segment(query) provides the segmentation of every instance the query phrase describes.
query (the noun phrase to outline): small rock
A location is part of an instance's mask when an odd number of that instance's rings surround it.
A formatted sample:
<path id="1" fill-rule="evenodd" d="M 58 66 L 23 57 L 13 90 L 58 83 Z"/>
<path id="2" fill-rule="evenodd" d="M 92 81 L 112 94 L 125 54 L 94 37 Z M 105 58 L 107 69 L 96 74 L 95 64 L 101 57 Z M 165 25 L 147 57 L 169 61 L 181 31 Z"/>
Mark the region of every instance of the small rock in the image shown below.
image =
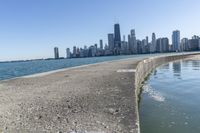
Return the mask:
<path id="1" fill-rule="evenodd" d="M 69 119 L 67 118 L 66 117 L 66 122 L 69 123 Z"/>
<path id="2" fill-rule="evenodd" d="M 42 118 L 42 116 L 40 115 L 38 116 L 36 116 L 35 119 L 38 120 Z"/>
<path id="3" fill-rule="evenodd" d="M 78 111 L 77 109 L 74 109 L 70 112 L 75 113 L 79 112 Z"/>
<path id="4" fill-rule="evenodd" d="M 40 119 L 43 117 L 40 115 L 37 117 Z"/>
<path id="5" fill-rule="evenodd" d="M 108 126 L 104 126 L 105 129 L 108 129 Z"/>
<path id="6" fill-rule="evenodd" d="M 109 110 L 109 114 L 110 112 L 113 116 L 114 115 L 120 111 L 117 109 L 110 108 Z"/>
<path id="7" fill-rule="evenodd" d="M 68 108 L 71 109 L 71 107 L 72 106 L 68 105 Z"/>
<path id="8" fill-rule="evenodd" d="M 116 111 L 112 108 L 109 108 L 109 113 L 114 114 L 115 112 Z"/>
<path id="9" fill-rule="evenodd" d="M 100 121 L 96 121 L 97 125 L 98 124 L 102 123 Z"/>

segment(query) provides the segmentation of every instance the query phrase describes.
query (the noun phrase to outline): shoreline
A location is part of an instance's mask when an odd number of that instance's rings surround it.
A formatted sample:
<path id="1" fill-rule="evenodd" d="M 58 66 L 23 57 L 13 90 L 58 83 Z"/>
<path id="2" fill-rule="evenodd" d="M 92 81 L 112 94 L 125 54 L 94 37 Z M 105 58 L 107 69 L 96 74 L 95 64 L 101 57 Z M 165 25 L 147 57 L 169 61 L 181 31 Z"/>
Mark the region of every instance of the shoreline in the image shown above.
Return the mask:
<path id="1" fill-rule="evenodd" d="M 9 78 L 9 79 L 3 79 L 3 80 L 0 80 L 0 83 L 1 81 L 9 81 L 9 80 L 19 79 L 19 78 L 31 78 L 31 77 L 45 76 L 46 75 L 52 74 L 57 72 L 62 72 L 62 71 L 70 70 L 70 69 L 82 68 L 82 67 L 86 67 L 91 65 L 97 65 L 102 63 L 110 63 L 110 62 L 115 62 L 115 61 L 123 61 L 123 60 L 136 59 L 136 60 L 142 60 L 142 59 L 145 59 L 145 58 L 148 59 L 148 58 L 154 58 L 154 57 L 163 57 L 163 56 L 174 56 L 174 55 L 182 55 L 183 54 L 183 55 L 186 54 L 187 55 L 187 54 L 196 54 L 196 53 L 200 53 L 200 51 L 197 52 L 195 51 L 195 52 L 182 52 L 182 53 L 153 53 L 153 54 L 147 54 L 147 55 L 154 55 L 152 57 L 145 56 L 145 57 L 138 57 L 137 59 L 136 58 L 130 57 L 129 58 L 123 58 L 123 59 L 115 59 L 116 60 L 102 61 L 103 62 L 91 63 L 92 64 L 78 65 L 78 66 L 72 66 L 72 67 L 60 68 L 60 69 L 55 69 L 55 70 L 46 71 L 46 72 L 39 72 L 40 73 L 28 74 L 28 75 L 24 75 L 24 76 L 18 76 L 18 77 Z M 146 54 L 142 54 L 142 55 L 146 55 Z M 129 56 L 129 55 L 128 56 Z"/>
<path id="2" fill-rule="evenodd" d="M 51 74 L 58 73 L 56 72 L 61 72 L 69 70 L 77 69 L 78 68 L 82 68 L 90 66 L 102 64 L 107 63 L 117 62 L 119 61 L 134 60 L 138 60 L 138 61 L 142 59 L 135 59 L 131 57 L 130 58 L 120 59 L 113 60 L 100 62 L 96 63 L 94 63 L 83 65 L 76 66 L 64 68 L 53 70 L 48 71 L 44 72 L 37 73 L 23 76 L 16 77 L 2 80 L 0 80 L 0 82 L 18 79 L 23 78 L 32 78 L 36 77 L 45 76 Z M 145 59 L 145 58 L 149 58 L 147 57 L 139 57 Z"/>
<path id="3" fill-rule="evenodd" d="M 74 132 L 74 131 L 87 133 L 92 132 L 114 132 L 118 133 L 122 132 L 127 133 L 139 133 L 140 129 L 138 103 L 142 83 L 150 72 L 161 64 L 171 61 L 199 56 L 199 52 L 190 54 L 172 55 L 166 55 L 146 58 L 132 59 L 133 58 L 110 61 L 107 61 L 94 64 L 85 65 L 48 72 L 34 76 L 33 75 L 26 77 L 19 77 L 15 79 L 11 79 L 4 81 L 0 81 L 0 104 L 3 108 L 0 109 L 0 131 L 11 132 L 58 132 Z"/>

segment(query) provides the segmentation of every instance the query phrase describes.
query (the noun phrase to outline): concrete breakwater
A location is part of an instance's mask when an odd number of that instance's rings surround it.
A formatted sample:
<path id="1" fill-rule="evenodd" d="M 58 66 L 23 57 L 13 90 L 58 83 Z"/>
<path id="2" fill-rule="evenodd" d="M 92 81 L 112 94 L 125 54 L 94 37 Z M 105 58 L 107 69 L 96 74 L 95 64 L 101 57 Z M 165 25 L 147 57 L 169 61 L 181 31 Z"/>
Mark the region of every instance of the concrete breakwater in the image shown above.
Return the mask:
<path id="1" fill-rule="evenodd" d="M 74 132 L 81 133 L 139 133 L 138 96 L 141 85 L 147 75 L 157 66 L 170 61 L 198 56 L 198 54 L 188 54 L 186 55 L 179 55 L 149 58 L 141 60 L 142 59 L 130 59 L 108 62 L 64 70 L 53 73 L 43 74 L 35 76 L 29 76 L 25 78 L 19 78 L 0 82 L 0 132 L 18 132 L 22 133 L 29 132 L 57 132 L 70 133 Z"/>
<path id="2" fill-rule="evenodd" d="M 197 56 L 200 56 L 200 53 L 197 53 L 193 54 L 189 54 L 177 55 L 169 56 L 157 57 L 153 57 L 145 59 L 139 62 L 138 63 L 136 68 L 135 79 L 135 87 L 138 95 L 140 92 L 139 88 L 141 87 L 141 83 L 143 82 L 145 78 L 152 70 L 161 65 L 172 61 L 188 58 L 193 58 Z"/>
<path id="3" fill-rule="evenodd" d="M 199 57 L 200 55 L 199 53 L 194 53 L 196 54 L 191 54 L 175 55 L 171 56 L 157 57 L 153 57 L 145 59 L 139 62 L 138 63 L 136 68 L 135 77 L 134 82 L 135 80 L 135 89 L 137 97 L 137 105 L 138 103 L 139 98 L 138 96 L 140 95 L 142 84 L 145 79 L 151 72 L 153 70 L 157 67 L 163 64 L 173 61 L 182 59 L 191 58 Z M 140 129 L 138 129 L 138 133 L 140 133 Z M 139 115 L 138 116 L 138 122 L 139 120 Z M 137 113 L 139 114 L 139 112 Z"/>

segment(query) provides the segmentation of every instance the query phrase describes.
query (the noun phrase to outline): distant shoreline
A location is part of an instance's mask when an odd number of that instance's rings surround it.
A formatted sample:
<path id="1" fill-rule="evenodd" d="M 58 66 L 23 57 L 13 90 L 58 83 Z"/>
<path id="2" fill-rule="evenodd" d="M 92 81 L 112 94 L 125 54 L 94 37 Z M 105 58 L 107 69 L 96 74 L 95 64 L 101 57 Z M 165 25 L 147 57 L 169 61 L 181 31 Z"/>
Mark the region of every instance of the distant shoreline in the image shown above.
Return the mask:
<path id="1" fill-rule="evenodd" d="M 182 52 L 173 52 L 159 53 L 150 53 L 136 54 L 131 54 L 117 55 L 112 55 L 102 56 L 88 57 L 83 57 L 69 58 L 61 57 L 58 59 L 52 58 L 48 58 L 34 59 L 17 60 L 4 61 L 0 61 L 0 63 L 7 63 L 22 62 L 36 61 L 41 60 L 56 60 L 71 59 L 77 59 L 92 58 L 98 58 L 105 57 L 109 57 L 113 56 L 113 57 L 117 56 L 115 57 L 120 56 L 124 56 L 139 55 L 145 55 L 160 54 L 171 54 L 169 53 L 174 54 L 172 53 L 176 54 L 181 53 L 179 54 L 184 53 L 191 53 L 200 52 L 200 51 L 186 51 Z"/>

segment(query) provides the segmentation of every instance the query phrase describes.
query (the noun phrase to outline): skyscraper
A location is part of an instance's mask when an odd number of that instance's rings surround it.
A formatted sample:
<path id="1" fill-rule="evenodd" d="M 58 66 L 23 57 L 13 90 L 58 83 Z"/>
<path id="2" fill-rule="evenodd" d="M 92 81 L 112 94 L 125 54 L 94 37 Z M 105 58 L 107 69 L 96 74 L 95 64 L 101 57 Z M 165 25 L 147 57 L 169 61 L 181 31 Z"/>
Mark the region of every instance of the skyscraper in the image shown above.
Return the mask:
<path id="1" fill-rule="evenodd" d="M 94 51 L 96 57 L 98 46 L 97 44 L 94 44 Z"/>
<path id="2" fill-rule="evenodd" d="M 54 47 L 54 55 L 55 59 L 59 59 L 59 52 L 58 47 Z"/>
<path id="3" fill-rule="evenodd" d="M 131 54 L 131 48 L 132 50 L 131 45 L 131 35 L 128 35 L 128 54 Z"/>
<path id="4" fill-rule="evenodd" d="M 181 41 L 181 51 L 188 51 L 189 49 L 189 42 L 188 38 L 183 38 Z"/>
<path id="5" fill-rule="evenodd" d="M 162 38 L 158 38 L 156 41 L 156 52 L 161 52 L 162 50 Z"/>
<path id="6" fill-rule="evenodd" d="M 115 24 L 114 27 L 114 44 L 115 54 L 119 54 L 121 47 L 121 38 L 120 29 L 120 25 L 119 24 Z"/>
<path id="7" fill-rule="evenodd" d="M 114 34 L 110 33 L 109 35 L 108 33 L 108 42 L 109 50 L 113 52 L 114 48 Z"/>
<path id="8" fill-rule="evenodd" d="M 154 53 L 156 50 L 156 37 L 155 33 L 152 33 L 152 39 L 150 47 L 150 53 Z"/>
<path id="9" fill-rule="evenodd" d="M 100 40 L 100 48 L 102 51 L 103 47 L 103 40 Z"/>
<path id="10" fill-rule="evenodd" d="M 199 39 L 189 39 L 189 50 L 194 51 L 199 50 Z"/>
<path id="11" fill-rule="evenodd" d="M 73 57 L 76 57 L 77 53 L 77 50 L 75 45 L 73 48 Z"/>
<path id="12" fill-rule="evenodd" d="M 146 44 L 147 46 L 149 41 L 147 40 L 149 40 L 147 35 L 146 38 Z"/>
<path id="13" fill-rule="evenodd" d="M 71 58 L 70 48 L 67 48 L 66 51 L 66 58 Z"/>
<path id="14" fill-rule="evenodd" d="M 160 52 L 169 52 L 169 41 L 167 37 L 163 38 L 162 39 L 162 51 Z"/>
<path id="15" fill-rule="evenodd" d="M 173 51 L 180 51 L 180 31 L 179 30 L 175 30 L 174 32 L 173 30 L 172 37 L 172 41 Z"/>
<path id="16" fill-rule="evenodd" d="M 137 53 L 140 54 L 142 53 L 142 42 L 139 40 L 137 40 Z"/>
<path id="17" fill-rule="evenodd" d="M 142 39 L 141 45 L 142 51 L 142 53 L 145 53 L 146 51 L 145 47 L 146 43 L 146 39 Z"/>
<path id="18" fill-rule="evenodd" d="M 137 43 L 135 34 L 135 30 L 133 29 L 132 28 L 130 36 L 128 37 L 129 39 L 128 38 L 129 42 L 129 49 L 131 54 L 134 54 L 132 53 L 136 54 L 137 52 Z"/>
<path id="19" fill-rule="evenodd" d="M 123 54 L 127 54 L 128 52 L 128 43 L 126 42 L 125 35 L 123 37 L 123 41 L 121 43 L 121 49 L 120 53 Z"/>
<path id="20" fill-rule="evenodd" d="M 148 36 L 146 36 L 145 51 L 145 53 L 149 53 L 150 49 Z"/>

